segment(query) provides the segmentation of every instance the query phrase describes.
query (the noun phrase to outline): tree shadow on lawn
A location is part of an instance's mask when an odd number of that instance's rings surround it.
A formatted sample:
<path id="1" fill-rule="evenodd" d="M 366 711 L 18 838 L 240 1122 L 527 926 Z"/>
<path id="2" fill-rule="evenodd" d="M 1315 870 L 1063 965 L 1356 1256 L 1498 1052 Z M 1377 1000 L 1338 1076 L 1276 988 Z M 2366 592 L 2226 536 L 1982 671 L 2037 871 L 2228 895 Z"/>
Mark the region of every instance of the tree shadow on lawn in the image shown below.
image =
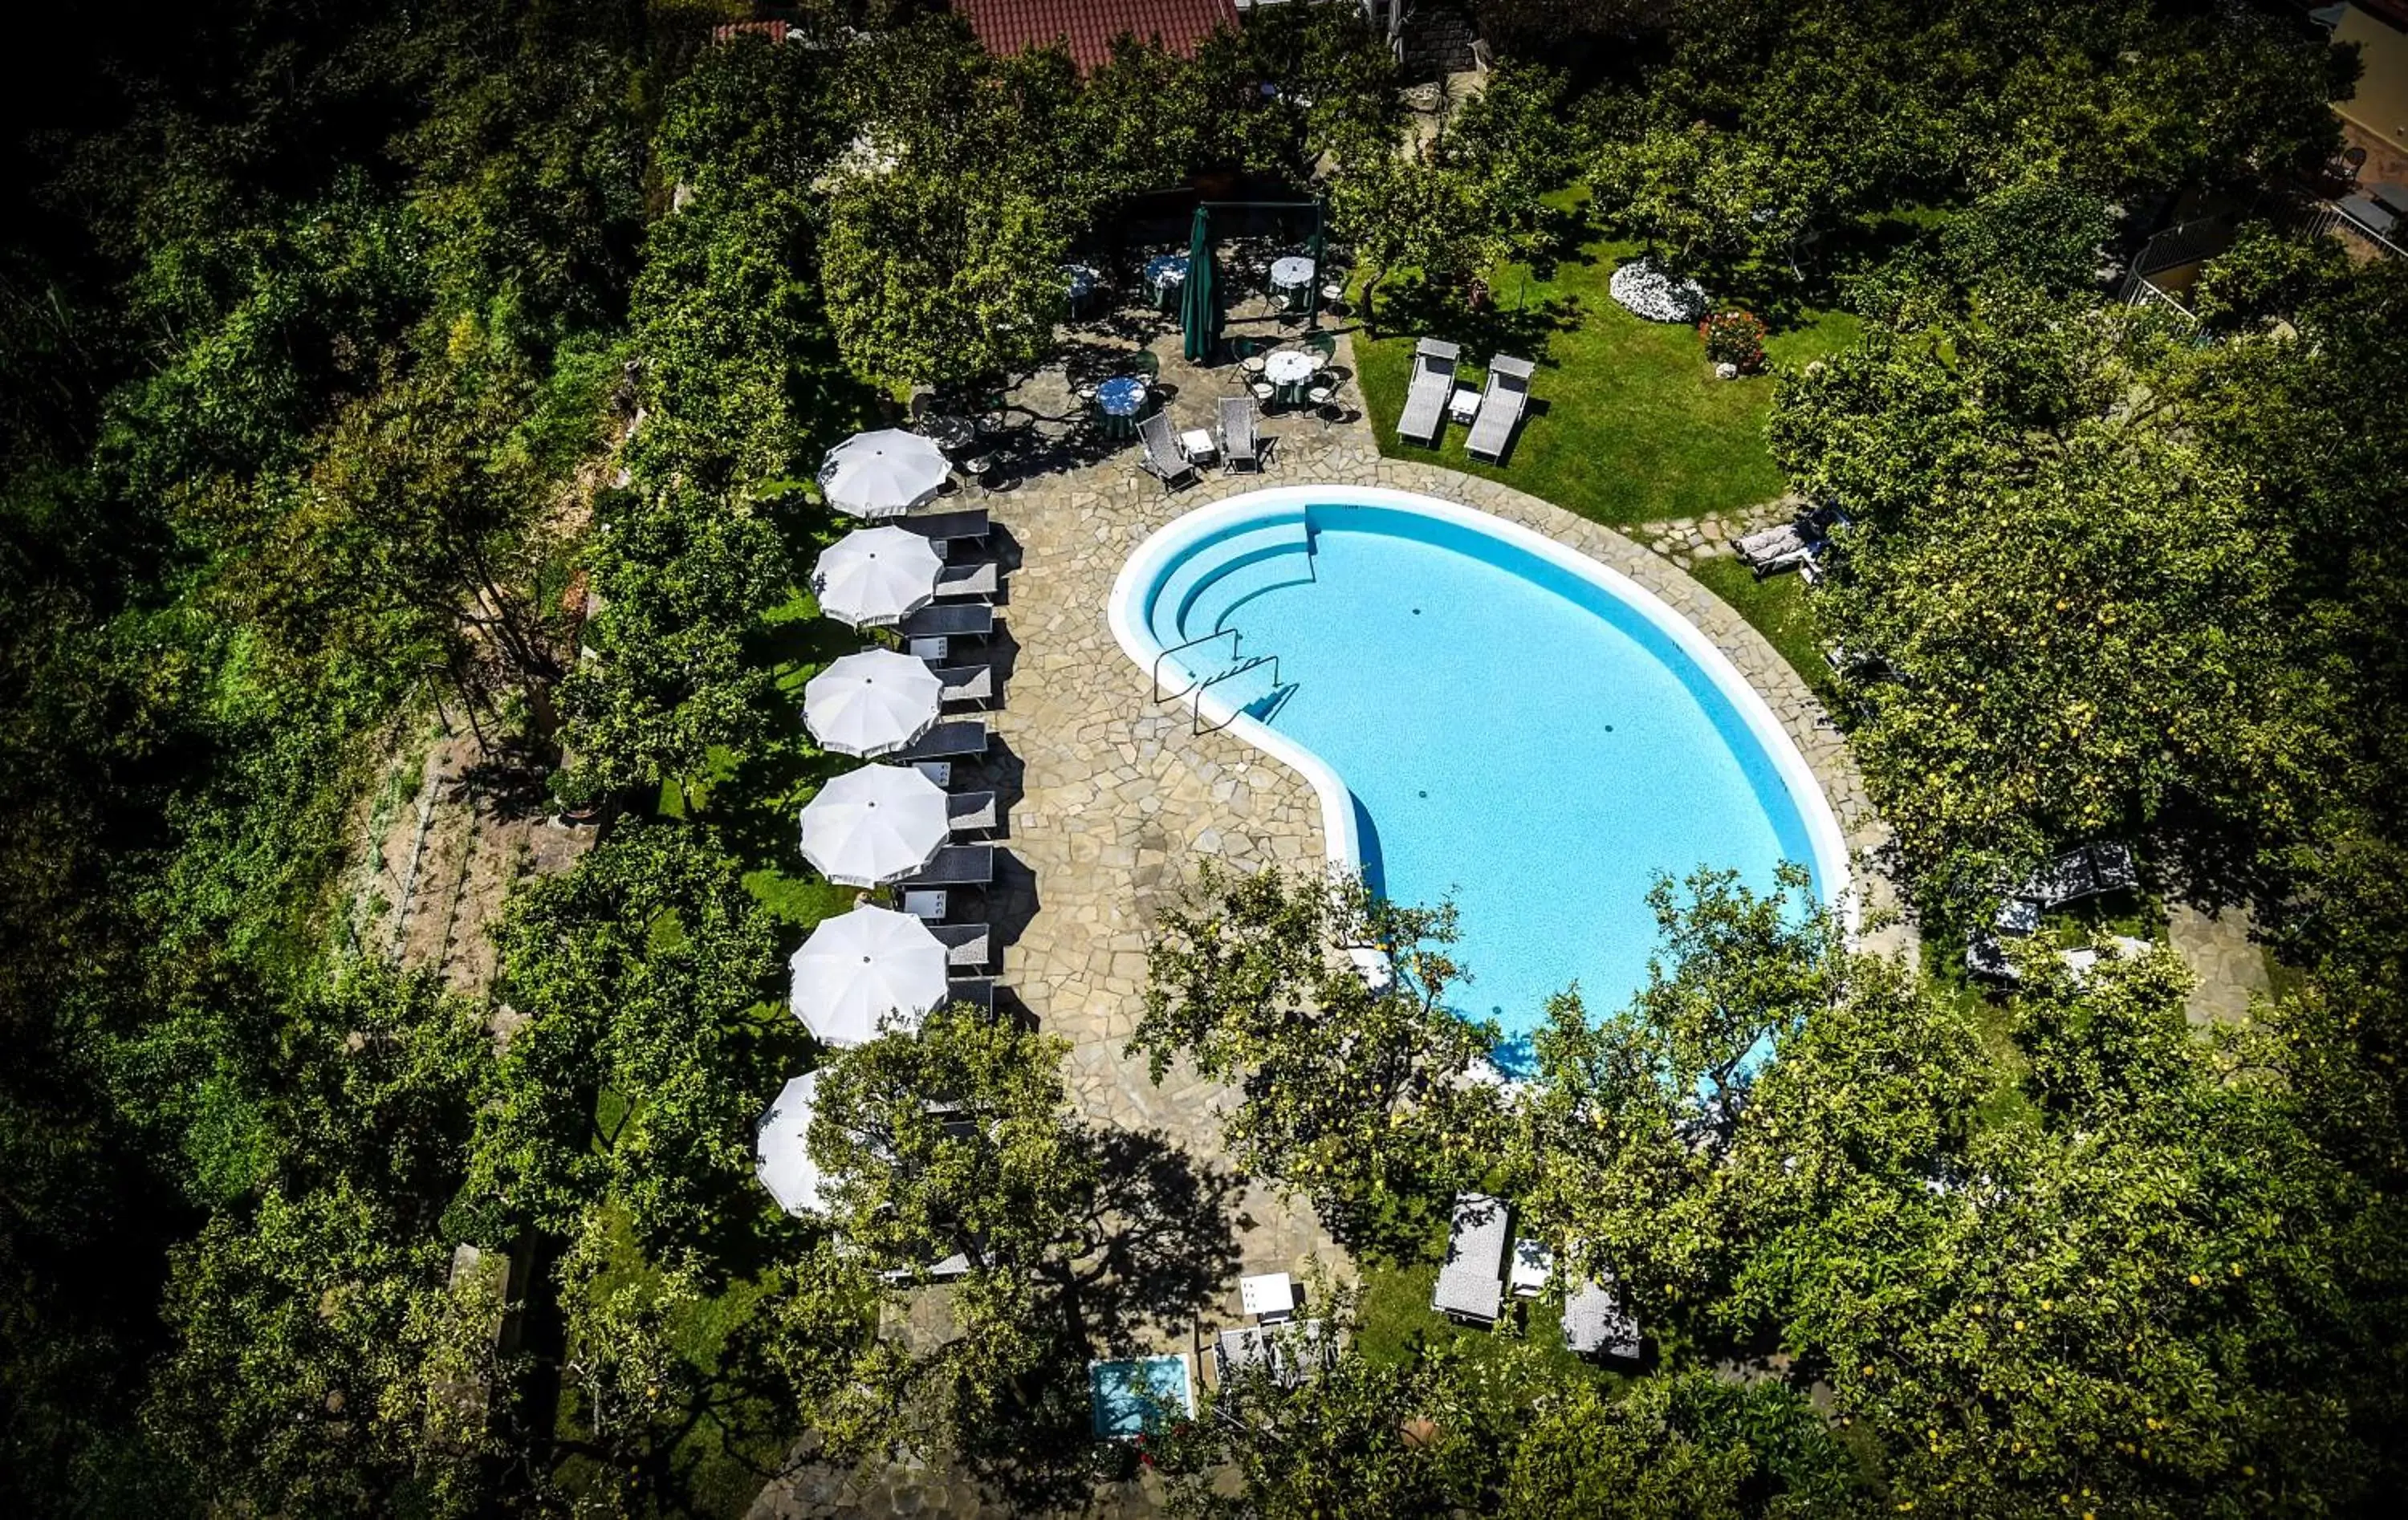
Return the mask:
<path id="1" fill-rule="evenodd" d="M 1577 330 L 1584 323 L 1586 312 L 1577 296 L 1546 296 L 1527 305 L 1508 307 L 1492 303 L 1487 308 L 1474 311 L 1456 291 L 1437 289 L 1416 279 L 1387 294 L 1379 303 L 1381 329 L 1394 338 L 1413 333 L 1457 343 L 1466 351 L 1466 364 L 1484 363 L 1487 357 L 1501 352 L 1527 357 L 1542 366 L 1555 366 L 1547 351 L 1552 335 Z"/>

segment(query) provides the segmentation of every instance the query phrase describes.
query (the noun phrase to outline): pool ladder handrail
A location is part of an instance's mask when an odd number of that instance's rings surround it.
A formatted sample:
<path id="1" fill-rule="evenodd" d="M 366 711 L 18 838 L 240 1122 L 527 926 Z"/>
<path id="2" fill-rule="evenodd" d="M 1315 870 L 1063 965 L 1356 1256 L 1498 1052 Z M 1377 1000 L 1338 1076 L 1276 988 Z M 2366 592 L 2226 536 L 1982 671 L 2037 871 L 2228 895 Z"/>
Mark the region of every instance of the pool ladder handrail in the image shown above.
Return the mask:
<path id="1" fill-rule="evenodd" d="M 1233 639 L 1231 658 L 1237 659 L 1241 652 L 1240 630 L 1234 627 L 1221 628 L 1158 652 L 1153 661 L 1151 672 L 1151 701 L 1157 702 L 1165 700 L 1167 695 L 1159 688 L 1159 672 L 1162 662 L 1170 655 L 1198 645 L 1211 641 L 1226 635 Z M 1199 691 L 1204 682 L 1200 681 L 1182 692 L 1168 694 L 1171 698 Z"/>
<path id="2" fill-rule="evenodd" d="M 1279 655 L 1274 652 L 1254 656 L 1199 682 L 1192 691 L 1191 717 L 1191 734 L 1200 735 L 1205 730 L 1201 715 L 1203 696 L 1207 688 L 1221 681 L 1260 667 L 1268 662 L 1272 667 L 1271 681 L 1273 693 L 1280 689 L 1279 669 Z M 1211 726 L 1216 730 L 1233 721 L 1238 710 L 1232 710 L 1230 717 Z"/>

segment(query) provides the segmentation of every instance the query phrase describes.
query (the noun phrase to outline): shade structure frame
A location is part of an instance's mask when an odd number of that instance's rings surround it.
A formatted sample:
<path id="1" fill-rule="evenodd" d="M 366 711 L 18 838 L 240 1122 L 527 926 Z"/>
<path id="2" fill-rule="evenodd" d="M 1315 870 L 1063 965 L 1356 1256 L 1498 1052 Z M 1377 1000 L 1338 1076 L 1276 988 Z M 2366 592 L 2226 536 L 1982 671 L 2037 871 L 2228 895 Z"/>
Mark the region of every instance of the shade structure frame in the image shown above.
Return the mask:
<path id="1" fill-rule="evenodd" d="M 898 516 L 934 497 L 951 475 L 951 463 L 932 441 L 919 435 L 897 429 L 882 429 L 856 434 L 838 445 L 824 458 L 817 480 L 830 505 L 852 515 L 872 519 Z"/>
<path id="2" fill-rule="evenodd" d="M 786 1213 L 801 1215 L 819 1212 L 824 1210 L 824 1176 L 808 1152 L 808 1136 L 815 1114 L 816 1090 L 824 1071 L 815 1070 L 790 1079 L 756 1124 L 755 1177 Z"/>
<path id="3" fill-rule="evenodd" d="M 929 538 L 896 526 L 880 525 L 855 529 L 823 552 L 813 567 L 810 581 L 823 614 L 857 628 L 892 626 L 933 601 L 944 560 Z"/>
<path id="4" fill-rule="evenodd" d="M 832 779 L 803 807 L 798 822 L 800 847 L 805 858 L 834 884 L 865 888 L 881 886 L 923 868 L 951 839 L 950 799 L 944 790 L 915 767 L 872 764 Z"/>
<path id="5" fill-rule="evenodd" d="M 904 748 L 926 733 L 939 719 L 944 685 L 927 662 L 896 650 L 874 649 L 845 656 L 830 664 L 805 684 L 804 716 L 807 728 L 824 749 L 861 758 L 873 758 Z"/>
<path id="6" fill-rule="evenodd" d="M 840 1049 L 865 1044 L 889 1029 L 915 1030 L 921 1018 L 950 998 L 948 950 L 923 921 L 910 914 L 866 904 L 821 923 L 790 958 L 790 1011 L 822 1044 Z"/>

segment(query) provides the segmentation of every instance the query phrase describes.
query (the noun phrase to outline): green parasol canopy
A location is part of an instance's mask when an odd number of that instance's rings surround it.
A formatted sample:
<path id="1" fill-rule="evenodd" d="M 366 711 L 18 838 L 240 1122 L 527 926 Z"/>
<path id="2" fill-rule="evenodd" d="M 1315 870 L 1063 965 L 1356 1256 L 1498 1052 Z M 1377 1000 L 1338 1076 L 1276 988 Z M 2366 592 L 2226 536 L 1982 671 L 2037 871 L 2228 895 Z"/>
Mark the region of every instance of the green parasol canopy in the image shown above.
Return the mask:
<path id="1" fill-rule="evenodd" d="M 1187 273 L 1182 291 L 1182 322 L 1184 338 L 1183 356 L 1191 363 L 1208 363 L 1217 349 L 1220 337 L 1220 316 L 1213 283 L 1213 263 L 1209 211 L 1200 204 L 1195 211 Z"/>

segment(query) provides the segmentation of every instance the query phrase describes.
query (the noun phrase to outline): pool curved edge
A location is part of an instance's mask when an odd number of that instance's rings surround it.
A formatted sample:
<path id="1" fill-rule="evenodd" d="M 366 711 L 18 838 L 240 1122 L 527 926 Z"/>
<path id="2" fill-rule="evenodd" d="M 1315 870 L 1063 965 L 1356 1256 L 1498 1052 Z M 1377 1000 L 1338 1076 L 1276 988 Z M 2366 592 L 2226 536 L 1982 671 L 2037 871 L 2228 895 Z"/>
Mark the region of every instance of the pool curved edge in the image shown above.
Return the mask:
<path id="1" fill-rule="evenodd" d="M 1843 832 L 1820 782 L 1766 699 L 1717 644 L 1656 594 L 1622 572 L 1528 527 L 1472 508 L 1394 488 L 1332 484 L 1269 487 L 1231 496 L 1184 513 L 1154 532 L 1128 556 L 1115 580 L 1107 608 L 1108 624 L 1120 648 L 1150 680 L 1164 651 L 1149 627 L 1142 604 L 1182 555 L 1251 517 L 1353 503 L 1414 513 L 1489 537 L 1578 576 L 1644 616 L 1707 676 L 1728 700 L 1779 775 L 1805 829 L 1826 901 L 1837 907 L 1852 934 L 1857 928 L 1859 908 Z M 1316 793 L 1328 868 L 1357 877 L 1363 869 L 1353 793 L 1336 769 L 1313 752 L 1208 691 L 1189 700 L 1204 724 L 1226 729 L 1302 776 Z"/>

